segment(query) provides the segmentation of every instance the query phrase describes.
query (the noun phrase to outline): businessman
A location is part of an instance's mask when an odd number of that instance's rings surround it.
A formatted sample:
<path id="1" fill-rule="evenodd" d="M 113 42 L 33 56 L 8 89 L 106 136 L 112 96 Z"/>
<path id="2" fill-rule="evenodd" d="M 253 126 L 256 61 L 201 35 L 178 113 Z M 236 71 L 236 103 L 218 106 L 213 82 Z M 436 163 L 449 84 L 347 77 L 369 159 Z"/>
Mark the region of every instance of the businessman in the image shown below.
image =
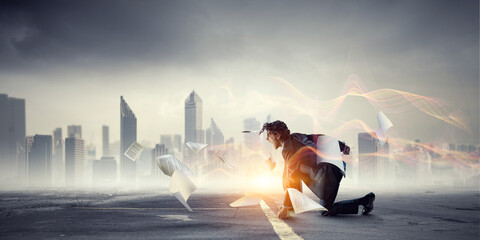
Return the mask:
<path id="1" fill-rule="evenodd" d="M 328 210 L 322 212 L 322 216 L 334 216 L 338 214 L 357 214 L 359 206 L 363 205 L 362 214 L 367 216 L 373 209 L 373 203 L 375 199 L 374 193 L 370 193 L 361 198 L 336 202 L 334 202 L 337 195 L 341 179 L 345 176 L 345 165 L 343 161 L 330 161 L 327 159 L 319 157 L 317 149 L 317 143 L 321 144 L 318 138 L 324 135 L 318 134 L 313 134 L 309 135 L 305 134 L 297 133 L 290 134 L 290 131 L 285 123 L 277 120 L 273 122 L 264 124 L 259 134 L 267 130 L 267 140 L 277 149 L 283 146 L 282 155 L 285 161 L 285 165 L 283 175 L 283 186 L 285 193 L 283 204 L 278 213 L 278 217 L 283 219 L 287 217 L 288 210 L 293 208 L 287 189 L 292 187 L 302 192 L 302 180 L 320 200 L 320 204 Z M 339 141 L 339 151 L 345 154 L 349 154 L 350 148 L 342 142 Z"/>

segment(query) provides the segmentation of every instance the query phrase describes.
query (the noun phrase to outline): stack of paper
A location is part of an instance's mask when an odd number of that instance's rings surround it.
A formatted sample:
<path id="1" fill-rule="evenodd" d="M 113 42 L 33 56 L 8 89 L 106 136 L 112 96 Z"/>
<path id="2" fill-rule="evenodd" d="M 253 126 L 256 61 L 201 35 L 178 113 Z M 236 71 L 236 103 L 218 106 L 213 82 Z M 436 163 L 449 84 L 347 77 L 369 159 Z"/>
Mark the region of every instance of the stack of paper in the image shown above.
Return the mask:
<path id="1" fill-rule="evenodd" d="M 192 142 L 187 142 L 186 144 L 190 149 L 196 153 L 200 152 L 202 150 L 209 145 L 207 144 Z"/>
<path id="2" fill-rule="evenodd" d="M 327 211 L 327 209 L 318 203 L 304 195 L 304 194 L 293 188 L 287 188 L 287 189 L 295 214 L 297 214 L 309 211 L 313 211 L 322 210 Z"/>
<path id="3" fill-rule="evenodd" d="M 173 171 L 177 171 L 185 175 L 193 175 L 193 173 L 181 162 L 175 158 L 171 155 L 163 155 L 158 157 L 157 156 L 156 161 L 157 165 L 165 175 L 170 176 L 175 172 Z"/>
<path id="4" fill-rule="evenodd" d="M 381 145 L 384 145 L 386 137 L 385 134 L 387 130 L 393 126 L 392 122 L 388 119 L 386 115 L 381 111 L 377 114 L 377 119 L 379 123 L 379 127 L 375 132 L 379 141 Z"/>
<path id="5" fill-rule="evenodd" d="M 196 189 L 196 187 L 192 181 L 185 175 L 175 170 L 171 178 L 169 190 L 188 210 L 192 212 L 193 211 L 188 204 L 187 201 L 189 197 Z"/>
<path id="6" fill-rule="evenodd" d="M 137 161 L 141 154 L 144 149 L 144 147 L 140 144 L 137 142 L 133 142 L 131 145 L 124 154 L 127 157 L 133 161 Z"/>

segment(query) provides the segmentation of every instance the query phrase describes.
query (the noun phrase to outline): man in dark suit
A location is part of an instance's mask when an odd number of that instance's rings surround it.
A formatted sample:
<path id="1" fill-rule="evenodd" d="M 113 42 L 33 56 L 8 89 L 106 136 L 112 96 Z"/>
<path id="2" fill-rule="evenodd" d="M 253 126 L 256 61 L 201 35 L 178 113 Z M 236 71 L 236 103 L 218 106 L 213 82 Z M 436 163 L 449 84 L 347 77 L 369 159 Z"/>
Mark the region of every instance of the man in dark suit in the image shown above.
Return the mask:
<path id="1" fill-rule="evenodd" d="M 370 193 L 361 198 L 343 201 L 334 203 L 339 187 L 340 181 L 345 175 L 345 165 L 343 161 L 331 161 L 320 158 L 317 149 L 317 138 L 324 136 L 320 134 L 314 135 L 309 135 L 297 133 L 291 134 L 285 122 L 277 121 L 269 123 L 265 123 L 259 134 L 266 130 L 267 132 L 267 140 L 277 149 L 283 146 L 282 155 L 285 161 L 285 166 L 283 176 L 283 187 L 285 191 L 285 195 L 282 207 L 278 213 L 278 218 L 286 218 L 288 214 L 288 210 L 292 209 L 292 204 L 286 188 L 294 188 L 302 192 L 302 180 L 320 200 L 320 204 L 325 207 L 328 211 L 321 212 L 323 216 L 334 216 L 338 214 L 357 214 L 359 205 L 363 206 L 362 214 L 366 215 L 373 210 L 373 204 L 375 197 L 374 193 Z M 350 148 L 342 142 L 339 141 L 339 150 L 345 154 L 349 154 Z"/>

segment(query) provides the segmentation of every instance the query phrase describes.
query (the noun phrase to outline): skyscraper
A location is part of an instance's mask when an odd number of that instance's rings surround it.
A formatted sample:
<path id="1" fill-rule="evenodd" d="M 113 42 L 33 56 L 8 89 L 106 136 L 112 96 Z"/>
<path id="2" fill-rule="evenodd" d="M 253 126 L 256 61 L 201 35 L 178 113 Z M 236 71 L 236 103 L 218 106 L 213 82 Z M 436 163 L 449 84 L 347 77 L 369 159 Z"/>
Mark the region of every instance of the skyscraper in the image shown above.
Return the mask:
<path id="1" fill-rule="evenodd" d="M 33 142 L 28 155 L 28 184 L 31 186 L 51 186 L 52 182 L 52 136 L 48 135 L 34 135 Z"/>
<path id="2" fill-rule="evenodd" d="M 165 178 L 163 173 L 159 167 L 157 166 L 156 159 L 158 157 L 169 153 L 164 144 L 156 144 L 155 148 L 151 150 L 151 171 L 152 183 L 155 185 L 162 183 L 162 178 Z"/>
<path id="3" fill-rule="evenodd" d="M 65 167 L 64 160 L 63 142 L 62 133 L 62 128 L 56 128 L 53 133 L 53 146 L 54 151 L 53 158 L 53 178 L 54 184 L 63 184 L 65 179 L 64 174 Z"/>
<path id="4" fill-rule="evenodd" d="M 103 156 L 108 156 L 110 155 L 109 150 L 109 127 L 105 125 L 103 126 L 102 127 L 102 142 L 103 152 Z"/>
<path id="5" fill-rule="evenodd" d="M 185 101 L 185 143 L 190 142 L 204 143 L 204 132 L 202 129 L 202 101 L 195 91 L 192 91 Z M 184 161 L 188 163 L 197 176 L 199 173 L 197 168 L 200 167 L 203 160 L 202 154 L 203 152 L 196 154 L 187 147 L 184 147 Z"/>
<path id="6" fill-rule="evenodd" d="M 11 98 L 4 94 L 0 94 L 0 175 L 3 178 L 9 178 L 18 176 L 22 178 L 26 177 L 25 137 L 26 133 L 25 106 L 25 99 Z"/>
<path id="7" fill-rule="evenodd" d="M 380 143 L 374 132 L 369 133 L 358 133 L 358 162 L 359 168 L 358 170 L 359 182 L 367 182 L 379 184 L 390 180 L 394 180 L 394 175 L 390 173 L 389 143 L 385 142 L 383 146 Z"/>
<path id="8" fill-rule="evenodd" d="M 121 129 L 120 130 L 121 137 L 120 135 L 120 158 L 121 180 L 122 184 L 136 184 L 136 163 L 131 160 L 127 157 L 124 154 L 131 144 L 137 140 L 137 120 L 134 113 L 125 101 L 122 95 L 121 97 L 120 110 Z"/>
<path id="9" fill-rule="evenodd" d="M 212 146 L 219 145 L 223 145 L 224 143 L 224 136 L 222 132 L 218 127 L 212 117 L 211 119 L 211 123 L 209 128 L 207 128 L 206 133 L 206 143 Z"/>
<path id="10" fill-rule="evenodd" d="M 172 136 L 170 135 L 160 135 L 160 144 L 164 144 L 167 149 L 171 152 L 173 152 L 173 147 Z"/>
<path id="11" fill-rule="evenodd" d="M 82 127 L 79 125 L 69 125 L 71 126 L 67 126 L 67 131 L 68 135 L 66 136 L 71 137 L 75 137 L 79 139 L 82 139 Z"/>
<path id="12" fill-rule="evenodd" d="M 183 143 L 182 145 L 182 138 L 180 134 L 175 134 L 173 140 L 173 148 L 175 148 L 171 151 L 173 152 L 173 150 L 175 150 L 179 152 L 181 152 L 183 148 L 182 147 Z"/>
<path id="13" fill-rule="evenodd" d="M 73 137 L 65 138 L 65 182 L 67 186 L 75 186 L 82 185 L 84 176 L 85 152 L 85 148 L 84 141 L 85 140 Z"/>

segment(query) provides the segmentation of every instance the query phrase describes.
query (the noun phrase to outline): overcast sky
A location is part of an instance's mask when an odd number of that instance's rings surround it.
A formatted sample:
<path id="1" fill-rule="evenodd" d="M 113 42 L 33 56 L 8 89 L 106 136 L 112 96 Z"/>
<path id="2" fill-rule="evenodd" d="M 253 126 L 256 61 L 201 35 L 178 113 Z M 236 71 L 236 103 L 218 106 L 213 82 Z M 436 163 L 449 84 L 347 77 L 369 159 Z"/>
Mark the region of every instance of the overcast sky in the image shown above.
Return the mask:
<path id="1" fill-rule="evenodd" d="M 293 132 L 330 131 L 353 119 L 361 120 L 373 129 L 377 127 L 376 113 L 382 109 L 395 125 L 391 133 L 401 138 L 428 142 L 479 143 L 479 1 L 468 0 L 454 1 L 384 1 L 221 1 L 2 1 L 0 8 L 0 93 L 26 99 L 27 134 L 50 134 L 54 128 L 75 124 L 83 125 L 86 142 L 100 143 L 101 125 L 110 125 L 111 142 L 119 139 L 120 95 L 124 97 L 138 118 L 138 140 L 158 143 L 160 134 L 184 134 L 184 101 L 193 89 L 203 100 L 203 128 L 207 128 L 212 117 L 227 137 L 234 137 L 236 142 L 241 141 L 242 120 L 252 116 L 263 122 L 268 114 L 287 123 Z M 307 99 L 320 106 L 341 95 L 344 88 L 355 82 L 367 91 L 394 89 L 429 97 L 441 103 L 447 113 L 461 117 L 468 126 L 470 133 L 406 104 L 396 109 L 393 103 L 383 109 L 360 97 L 348 97 L 328 119 L 322 118 L 323 112 L 307 106 Z M 356 140 L 356 132 L 350 131 L 336 137 Z"/>

